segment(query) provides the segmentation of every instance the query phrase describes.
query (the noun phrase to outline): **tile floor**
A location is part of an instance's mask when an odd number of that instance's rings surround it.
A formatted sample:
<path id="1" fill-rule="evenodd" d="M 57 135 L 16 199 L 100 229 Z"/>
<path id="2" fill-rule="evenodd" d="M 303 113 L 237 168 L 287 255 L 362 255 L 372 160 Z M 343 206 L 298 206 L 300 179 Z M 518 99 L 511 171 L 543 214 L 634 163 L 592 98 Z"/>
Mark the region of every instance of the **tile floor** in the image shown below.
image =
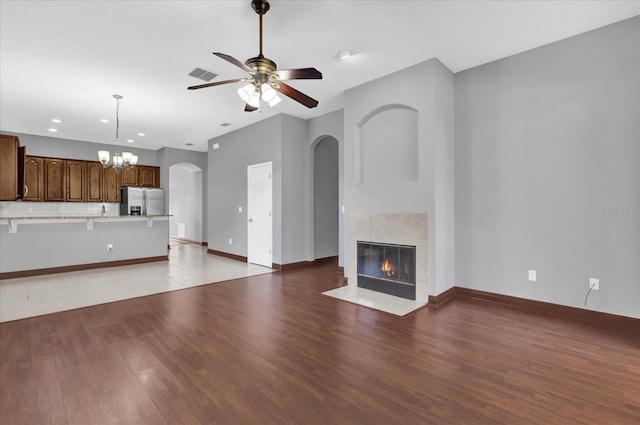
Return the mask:
<path id="1" fill-rule="evenodd" d="M 244 277 L 273 272 L 268 268 L 208 254 L 206 248 L 191 244 L 172 245 L 169 255 L 169 261 L 165 261 L 134 265 L 5 280 L 0 280 L 0 322 L 8 321 L 148 295 Z"/>
<path id="2" fill-rule="evenodd" d="M 321 294 L 331 297 L 389 313 L 399 316 L 404 316 L 426 305 L 426 302 L 416 301 L 406 299 L 358 287 L 354 285 L 348 285 L 324 292 Z"/>

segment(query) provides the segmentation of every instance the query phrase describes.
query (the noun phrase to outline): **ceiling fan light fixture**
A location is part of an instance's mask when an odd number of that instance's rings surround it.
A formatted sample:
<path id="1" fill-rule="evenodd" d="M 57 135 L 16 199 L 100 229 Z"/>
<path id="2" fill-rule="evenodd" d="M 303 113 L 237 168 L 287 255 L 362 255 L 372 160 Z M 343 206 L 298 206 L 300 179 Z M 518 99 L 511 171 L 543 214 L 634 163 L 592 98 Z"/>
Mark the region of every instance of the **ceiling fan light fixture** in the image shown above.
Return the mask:
<path id="1" fill-rule="evenodd" d="M 238 89 L 237 92 L 240 97 L 245 103 L 249 103 L 252 97 L 256 90 L 256 86 L 252 83 L 250 83 Z"/>
<path id="2" fill-rule="evenodd" d="M 275 106 L 280 103 L 282 99 L 278 96 L 277 95 L 269 102 L 269 106 L 271 107 Z"/>
<path id="3" fill-rule="evenodd" d="M 262 97 L 262 98 L 265 102 L 270 103 L 277 95 L 276 91 L 272 88 L 270 84 L 266 83 L 263 83 L 261 87 Z"/>
<path id="4" fill-rule="evenodd" d="M 246 103 L 253 107 L 258 108 L 259 108 L 260 104 L 260 92 L 257 90 L 255 90 L 251 96 L 250 100 Z"/>

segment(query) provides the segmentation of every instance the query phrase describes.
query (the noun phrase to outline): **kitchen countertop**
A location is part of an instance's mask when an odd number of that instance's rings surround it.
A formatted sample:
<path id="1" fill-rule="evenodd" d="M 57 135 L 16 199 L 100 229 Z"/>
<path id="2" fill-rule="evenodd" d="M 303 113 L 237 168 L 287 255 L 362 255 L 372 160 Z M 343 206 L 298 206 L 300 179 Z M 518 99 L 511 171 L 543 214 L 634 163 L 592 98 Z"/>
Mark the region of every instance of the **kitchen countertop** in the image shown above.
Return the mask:
<path id="1" fill-rule="evenodd" d="M 0 220 L 65 220 L 80 219 L 84 220 L 89 219 L 120 219 L 143 218 L 167 218 L 172 216 L 170 215 L 101 215 L 70 215 L 68 216 L 0 216 Z"/>

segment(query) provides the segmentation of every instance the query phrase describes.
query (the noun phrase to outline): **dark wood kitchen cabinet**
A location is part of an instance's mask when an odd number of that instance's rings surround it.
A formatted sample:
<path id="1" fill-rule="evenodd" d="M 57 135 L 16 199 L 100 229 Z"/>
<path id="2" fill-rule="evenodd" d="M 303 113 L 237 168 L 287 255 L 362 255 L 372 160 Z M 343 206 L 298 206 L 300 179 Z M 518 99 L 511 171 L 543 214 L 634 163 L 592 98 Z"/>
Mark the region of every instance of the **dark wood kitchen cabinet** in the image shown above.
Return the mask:
<path id="1" fill-rule="evenodd" d="M 116 170 L 110 167 L 104 168 L 103 185 L 103 202 L 120 202 L 121 174 L 116 172 Z"/>
<path id="2" fill-rule="evenodd" d="M 100 162 L 90 161 L 86 161 L 86 171 L 87 183 L 86 198 L 87 202 L 102 202 L 104 195 L 104 167 Z"/>
<path id="3" fill-rule="evenodd" d="M 159 173 L 159 167 L 149 166 L 137 166 L 138 170 L 139 186 L 146 187 L 158 187 L 160 186 L 159 182 L 160 178 Z"/>
<path id="4" fill-rule="evenodd" d="M 44 158 L 44 201 L 65 201 L 65 192 L 66 186 L 65 182 L 66 178 L 65 173 L 65 161 L 60 159 Z"/>
<path id="5" fill-rule="evenodd" d="M 13 200 L 20 199 L 23 194 L 23 165 L 24 153 L 24 149 L 21 150 L 18 136 L 0 135 L 0 200 Z"/>
<path id="6" fill-rule="evenodd" d="M 121 186 L 139 186 L 138 173 L 138 167 L 134 167 L 132 168 L 123 168 L 121 171 Z"/>
<path id="7" fill-rule="evenodd" d="M 40 157 L 26 156 L 24 166 L 24 193 L 23 200 L 28 201 L 43 201 L 44 172 L 44 159 Z"/>
<path id="8" fill-rule="evenodd" d="M 66 170 L 66 193 L 65 200 L 71 202 L 86 202 L 86 161 L 70 160 L 65 160 Z"/>

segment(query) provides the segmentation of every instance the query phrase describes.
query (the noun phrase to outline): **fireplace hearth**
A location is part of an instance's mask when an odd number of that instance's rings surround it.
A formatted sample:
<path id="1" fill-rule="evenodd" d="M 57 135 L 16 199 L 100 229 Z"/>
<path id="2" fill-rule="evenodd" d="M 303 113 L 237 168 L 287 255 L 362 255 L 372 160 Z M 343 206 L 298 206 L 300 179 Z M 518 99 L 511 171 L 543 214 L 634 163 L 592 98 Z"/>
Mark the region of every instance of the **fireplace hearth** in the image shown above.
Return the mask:
<path id="1" fill-rule="evenodd" d="M 416 300 L 416 247 L 414 246 L 357 241 L 357 286 L 368 289 L 412 300 Z"/>

